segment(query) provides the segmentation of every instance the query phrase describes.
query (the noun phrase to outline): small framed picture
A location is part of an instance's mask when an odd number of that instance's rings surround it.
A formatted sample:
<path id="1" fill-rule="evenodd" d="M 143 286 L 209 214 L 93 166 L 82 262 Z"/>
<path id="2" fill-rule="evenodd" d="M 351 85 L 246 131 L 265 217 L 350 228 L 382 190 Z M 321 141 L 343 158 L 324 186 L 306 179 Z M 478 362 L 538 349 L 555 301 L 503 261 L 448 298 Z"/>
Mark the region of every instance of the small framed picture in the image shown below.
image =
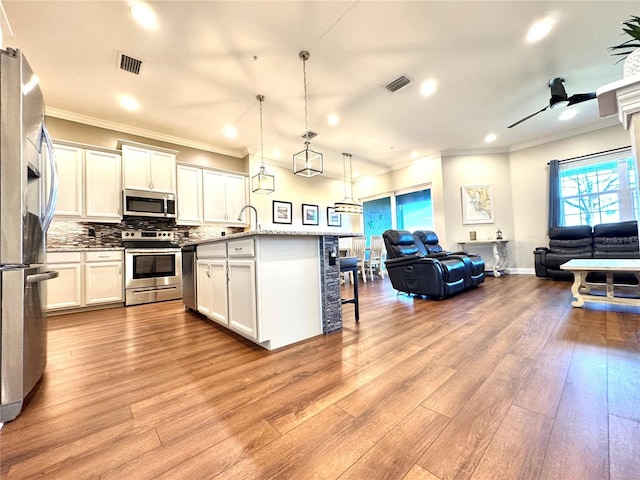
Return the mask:
<path id="1" fill-rule="evenodd" d="M 292 202 L 277 201 L 273 200 L 273 223 L 282 224 L 292 224 Z"/>
<path id="2" fill-rule="evenodd" d="M 319 225 L 319 209 L 318 205 L 302 204 L 302 225 Z"/>
<path id="3" fill-rule="evenodd" d="M 329 226 L 333 226 L 340 227 L 341 225 L 341 216 L 340 214 L 335 212 L 335 208 L 333 207 L 327 207 L 327 225 Z"/>

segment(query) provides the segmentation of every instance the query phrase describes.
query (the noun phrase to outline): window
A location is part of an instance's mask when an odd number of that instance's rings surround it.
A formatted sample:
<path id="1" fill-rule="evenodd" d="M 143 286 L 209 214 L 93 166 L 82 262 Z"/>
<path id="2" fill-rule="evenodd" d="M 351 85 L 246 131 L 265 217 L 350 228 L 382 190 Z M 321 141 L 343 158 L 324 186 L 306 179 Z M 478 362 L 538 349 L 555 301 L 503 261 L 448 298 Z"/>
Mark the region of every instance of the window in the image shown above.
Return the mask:
<path id="1" fill-rule="evenodd" d="M 593 157 L 583 160 L 560 163 L 559 179 L 561 200 L 561 217 L 562 225 L 568 226 L 583 225 L 591 225 L 638 219 L 638 192 L 637 175 L 635 162 L 629 149 L 621 152 Z"/>
<path id="2" fill-rule="evenodd" d="M 433 211 L 430 188 L 424 188 L 420 190 L 400 193 L 395 193 L 385 197 L 363 202 L 364 233 L 368 239 L 372 235 L 380 235 L 387 229 L 409 230 L 409 231 L 434 229 Z"/>

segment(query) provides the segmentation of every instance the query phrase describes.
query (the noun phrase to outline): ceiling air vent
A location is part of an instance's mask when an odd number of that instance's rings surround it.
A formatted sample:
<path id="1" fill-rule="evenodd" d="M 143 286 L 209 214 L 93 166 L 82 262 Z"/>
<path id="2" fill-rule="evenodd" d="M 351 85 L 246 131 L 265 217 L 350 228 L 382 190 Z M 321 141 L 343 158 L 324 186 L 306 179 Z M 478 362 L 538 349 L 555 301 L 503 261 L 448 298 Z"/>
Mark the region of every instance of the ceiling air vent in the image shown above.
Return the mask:
<path id="1" fill-rule="evenodd" d="M 383 87 L 392 93 L 394 93 L 411 83 L 413 81 L 409 77 L 405 75 L 401 75 L 401 76 L 389 83 Z"/>
<path id="2" fill-rule="evenodd" d="M 307 131 L 300 137 L 307 140 L 311 140 L 312 139 L 318 135 L 316 132 L 311 131 Z"/>
<path id="3" fill-rule="evenodd" d="M 139 74 L 141 65 L 142 64 L 142 60 L 137 59 L 130 56 L 124 53 L 120 52 L 118 54 L 118 67 L 123 70 L 137 75 Z"/>

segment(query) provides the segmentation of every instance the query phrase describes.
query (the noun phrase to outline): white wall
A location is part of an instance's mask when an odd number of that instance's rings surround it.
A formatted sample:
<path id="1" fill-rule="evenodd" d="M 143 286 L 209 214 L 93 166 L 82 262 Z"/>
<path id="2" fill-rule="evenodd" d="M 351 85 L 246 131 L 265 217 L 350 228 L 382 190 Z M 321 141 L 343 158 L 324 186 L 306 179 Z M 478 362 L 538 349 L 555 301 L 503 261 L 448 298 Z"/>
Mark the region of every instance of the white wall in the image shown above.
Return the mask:
<path id="1" fill-rule="evenodd" d="M 449 250 L 457 251 L 460 247 L 457 241 L 462 240 L 469 240 L 469 231 L 475 231 L 478 240 L 495 239 L 498 228 L 503 232 L 503 238 L 513 240 L 514 236 L 511 179 L 509 159 L 509 153 L 493 153 L 489 154 L 460 155 L 443 157 L 442 166 L 444 185 L 444 214 L 447 220 L 446 243 L 440 242 Z M 492 185 L 494 215 L 495 223 L 483 224 L 463 224 L 461 186 Z M 485 260 L 488 265 L 492 265 L 492 245 L 474 245 L 464 247 L 468 251 L 480 254 Z M 513 245 L 511 241 L 508 247 L 512 256 Z M 443 236 L 438 231 L 439 237 Z"/>
<path id="2" fill-rule="evenodd" d="M 286 168 L 265 163 L 266 169 L 269 174 L 275 175 L 275 192 L 267 195 L 250 193 L 250 203 L 258 210 L 259 222 L 263 230 L 309 231 L 326 232 L 363 232 L 361 216 L 342 215 L 342 227 L 327 227 L 327 207 L 333 207 L 334 202 L 344 199 L 344 184 L 343 179 L 332 178 L 325 175 L 319 175 L 309 178 L 302 177 L 294 174 L 291 168 Z M 292 224 L 273 224 L 272 219 L 273 200 L 292 202 Z M 319 226 L 311 226 L 302 224 L 302 203 L 319 206 Z M 258 172 L 260 164 L 259 157 L 251 155 L 249 161 L 250 180 Z M 256 227 L 252 223 L 252 228 Z"/>

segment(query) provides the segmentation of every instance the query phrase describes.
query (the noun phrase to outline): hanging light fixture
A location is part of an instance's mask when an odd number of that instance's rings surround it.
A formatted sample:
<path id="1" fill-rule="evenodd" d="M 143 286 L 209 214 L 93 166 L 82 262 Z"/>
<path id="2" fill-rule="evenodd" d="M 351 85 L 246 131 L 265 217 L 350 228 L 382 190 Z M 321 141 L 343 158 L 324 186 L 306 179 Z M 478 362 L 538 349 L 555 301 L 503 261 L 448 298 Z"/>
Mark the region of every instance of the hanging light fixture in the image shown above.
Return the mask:
<path id="1" fill-rule="evenodd" d="M 310 132 L 308 126 L 308 103 L 307 99 L 306 62 L 310 56 L 309 51 L 300 51 L 299 56 L 303 62 L 304 97 L 305 113 L 305 132 L 302 137 L 305 139 L 305 149 L 293 155 L 293 168 L 294 174 L 309 177 L 323 173 L 323 154 L 309 149 L 310 139 L 316 136 L 315 132 Z"/>
<path id="2" fill-rule="evenodd" d="M 363 212 L 363 206 L 352 198 L 352 166 L 351 161 L 352 155 L 348 153 L 342 153 L 343 157 L 344 186 L 345 192 L 345 198 L 342 200 L 334 204 L 335 212 L 342 214 L 361 215 Z M 346 167 L 347 157 L 349 162 L 349 179 L 347 183 Z"/>
<path id="3" fill-rule="evenodd" d="M 252 193 L 269 194 L 275 191 L 275 178 L 273 175 L 269 175 L 266 171 L 264 163 L 263 134 L 262 109 L 262 103 L 265 98 L 263 95 L 257 95 L 256 98 L 260 103 L 260 143 L 261 163 L 259 171 L 256 175 L 252 177 Z"/>

